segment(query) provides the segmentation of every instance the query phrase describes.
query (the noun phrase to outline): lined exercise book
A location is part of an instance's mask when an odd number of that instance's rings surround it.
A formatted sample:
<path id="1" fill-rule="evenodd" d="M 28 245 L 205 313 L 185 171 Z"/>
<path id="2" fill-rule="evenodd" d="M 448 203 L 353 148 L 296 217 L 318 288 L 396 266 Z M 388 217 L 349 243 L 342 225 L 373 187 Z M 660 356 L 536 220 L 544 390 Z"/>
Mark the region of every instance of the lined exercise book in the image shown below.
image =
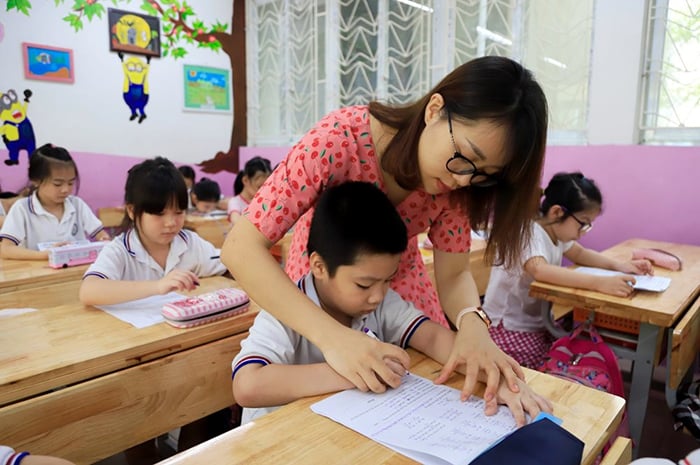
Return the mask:
<path id="1" fill-rule="evenodd" d="M 492 444 L 517 428 L 513 416 L 506 407 L 500 406 L 497 414 L 493 416 L 484 416 L 484 400 L 473 398 L 465 402 L 460 402 L 460 391 L 445 385 L 435 385 L 431 380 L 412 374 L 406 374 L 400 387 L 380 394 L 351 390 L 340 392 L 312 405 L 311 409 L 316 413 L 327 417 L 363 435 L 423 464 L 448 465 L 467 465 Z"/>
<path id="2" fill-rule="evenodd" d="M 635 289 L 656 292 L 662 292 L 668 289 L 672 278 L 656 276 L 638 275 L 634 275 L 636 282 L 633 287 Z M 605 276 L 625 274 L 620 272 L 600 268 L 588 267 L 579 267 L 574 270 L 576 271 L 592 275 Z"/>

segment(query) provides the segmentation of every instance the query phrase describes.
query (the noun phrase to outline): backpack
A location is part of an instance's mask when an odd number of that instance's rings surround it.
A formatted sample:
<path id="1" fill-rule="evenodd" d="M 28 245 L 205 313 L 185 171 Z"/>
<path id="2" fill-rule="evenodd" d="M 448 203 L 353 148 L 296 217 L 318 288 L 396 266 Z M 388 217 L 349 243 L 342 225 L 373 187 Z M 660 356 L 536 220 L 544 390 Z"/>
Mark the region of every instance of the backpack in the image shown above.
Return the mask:
<path id="1" fill-rule="evenodd" d="M 617 358 L 613 351 L 603 340 L 593 325 L 587 324 L 580 324 L 570 334 L 555 341 L 542 362 L 538 368 L 539 371 L 625 398 L 624 386 Z M 616 437 L 620 436 L 631 437 L 626 411 L 617 430 L 603 449 L 603 454 L 607 451 Z M 587 326 L 588 337 L 580 335 Z"/>

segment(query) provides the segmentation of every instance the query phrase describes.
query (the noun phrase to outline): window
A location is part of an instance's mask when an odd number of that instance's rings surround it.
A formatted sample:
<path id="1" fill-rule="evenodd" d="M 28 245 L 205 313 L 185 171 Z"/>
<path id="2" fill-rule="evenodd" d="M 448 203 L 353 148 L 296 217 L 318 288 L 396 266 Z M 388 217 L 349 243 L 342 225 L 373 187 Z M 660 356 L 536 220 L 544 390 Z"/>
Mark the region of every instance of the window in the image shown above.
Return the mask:
<path id="1" fill-rule="evenodd" d="M 376 98 L 398 104 L 412 102 L 424 94 L 445 75 L 461 63 L 482 55 L 510 56 L 532 70 L 548 97 L 550 113 L 550 143 L 584 143 L 587 124 L 588 89 L 594 0 L 248 0 L 248 39 L 249 145 L 289 145 L 294 143 L 327 112 L 346 105 L 363 104 Z"/>
<path id="2" fill-rule="evenodd" d="M 644 63 L 642 105 L 640 128 L 641 142 L 651 144 L 670 144 L 693 145 L 700 143 L 700 51 L 697 38 L 700 33 L 700 0 L 653 0 L 649 2 L 646 53 Z"/>

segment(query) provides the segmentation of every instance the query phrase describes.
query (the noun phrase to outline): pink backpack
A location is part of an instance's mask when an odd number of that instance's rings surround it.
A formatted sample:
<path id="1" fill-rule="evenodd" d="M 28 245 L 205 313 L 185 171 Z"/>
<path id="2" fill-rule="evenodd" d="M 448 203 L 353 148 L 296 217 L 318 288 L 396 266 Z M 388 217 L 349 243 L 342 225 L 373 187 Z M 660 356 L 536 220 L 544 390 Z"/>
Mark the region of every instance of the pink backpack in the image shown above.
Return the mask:
<path id="1" fill-rule="evenodd" d="M 593 325 L 582 324 L 573 329 L 572 333 L 555 341 L 538 370 L 545 373 L 575 382 L 625 398 L 624 386 L 617 358 L 613 351 L 603 340 Z M 629 426 L 626 413 L 625 413 L 618 429 L 603 450 L 603 453 L 607 451 L 614 440 L 617 436 L 630 437 Z M 589 336 L 582 335 L 583 330 L 587 327 Z"/>

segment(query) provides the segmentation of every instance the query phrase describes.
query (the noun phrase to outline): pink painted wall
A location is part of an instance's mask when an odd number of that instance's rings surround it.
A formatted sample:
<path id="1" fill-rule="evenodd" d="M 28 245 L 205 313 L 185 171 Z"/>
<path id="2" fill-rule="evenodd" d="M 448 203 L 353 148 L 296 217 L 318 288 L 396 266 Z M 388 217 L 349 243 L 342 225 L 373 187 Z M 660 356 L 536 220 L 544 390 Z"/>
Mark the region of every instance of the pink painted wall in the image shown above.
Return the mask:
<path id="1" fill-rule="evenodd" d="M 82 152 L 70 152 L 76 162 L 80 175 L 80 189 L 78 195 L 90 205 L 93 210 L 107 206 L 118 206 L 123 204 L 124 188 L 127 172 L 132 166 L 144 160 L 140 158 L 108 155 Z M 22 151 L 19 165 L 9 167 L 0 162 L 0 185 L 3 191 L 16 191 L 26 184 L 28 167 L 27 158 Z M 234 173 L 220 173 L 214 174 L 202 173 L 196 165 L 191 165 L 195 171 L 197 180 L 207 177 L 218 182 L 225 196 L 231 196 L 233 189 Z M 6 150 L 0 150 L 0 160 L 8 159 Z"/>
<path id="2" fill-rule="evenodd" d="M 543 177 L 544 186 L 555 173 L 562 171 L 579 171 L 594 180 L 602 191 L 604 202 L 604 211 L 595 223 L 595 228 L 580 241 L 583 245 L 600 250 L 607 248 L 625 239 L 635 237 L 690 244 L 700 245 L 700 147 L 684 147 L 621 145 L 600 145 L 596 146 L 552 146 L 548 148 Z M 241 164 L 257 154 L 269 158 L 274 166 L 286 156 L 289 147 L 241 147 Z"/>
<path id="3" fill-rule="evenodd" d="M 561 171 L 580 171 L 597 182 L 604 196 L 604 211 L 595 224 L 595 228 L 580 241 L 585 245 L 600 250 L 628 238 L 636 237 L 700 245 L 700 147 L 626 146 L 553 146 L 548 148 L 543 181 L 545 185 L 554 173 Z M 122 203 L 124 185 L 127 169 L 142 160 L 138 158 L 76 152 L 72 153 L 81 172 L 80 196 L 94 209 L 104 206 L 114 206 Z M 16 190 L 26 182 L 27 165 L 26 158 L 22 153 L 20 166 L 10 167 L 0 164 L 0 184 L 3 190 Z M 270 158 L 273 166 L 284 158 L 289 147 L 241 147 L 241 166 L 254 155 Z M 232 195 L 232 185 L 235 177 L 232 173 L 202 174 L 194 165 L 198 178 L 206 176 L 219 182 L 225 195 Z M 0 150 L 0 159 L 6 159 L 6 151 Z"/>

